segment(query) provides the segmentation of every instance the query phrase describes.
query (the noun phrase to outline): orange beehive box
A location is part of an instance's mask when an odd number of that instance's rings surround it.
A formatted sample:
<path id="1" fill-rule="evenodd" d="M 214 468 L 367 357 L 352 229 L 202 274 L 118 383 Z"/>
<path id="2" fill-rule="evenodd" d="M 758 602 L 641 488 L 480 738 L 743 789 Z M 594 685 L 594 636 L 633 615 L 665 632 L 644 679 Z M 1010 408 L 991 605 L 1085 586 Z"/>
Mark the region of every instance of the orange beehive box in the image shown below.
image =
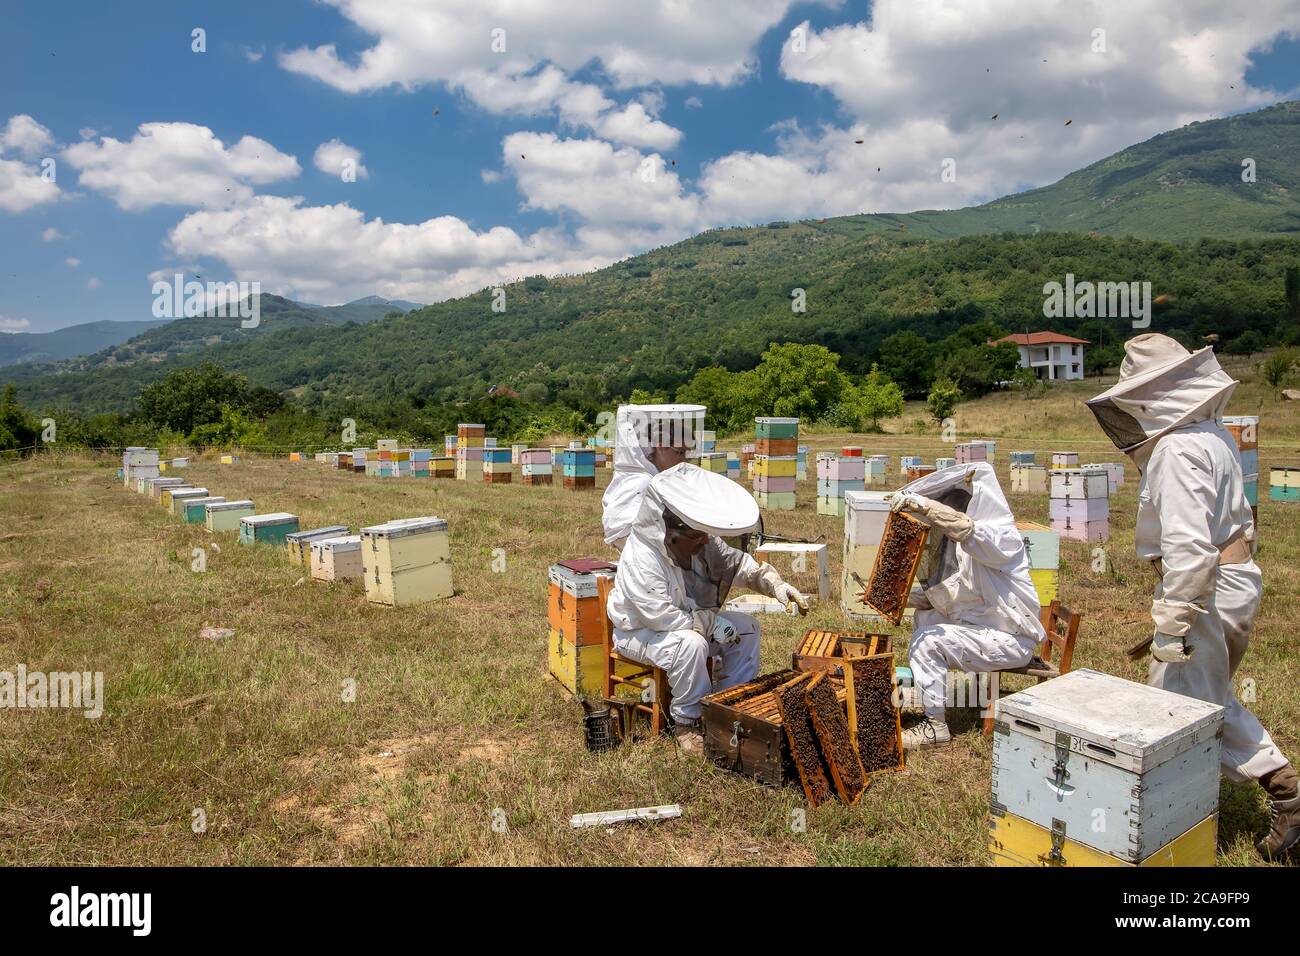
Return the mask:
<path id="1" fill-rule="evenodd" d="M 756 455 L 775 457 L 793 457 L 797 455 L 798 447 L 798 438 L 759 438 L 755 440 L 754 451 Z"/>
<path id="2" fill-rule="evenodd" d="M 602 623 L 605 612 L 598 595 L 598 577 L 613 575 L 616 566 L 596 559 L 573 559 L 551 566 L 548 570 L 548 623 L 551 629 L 557 631 L 565 642 L 579 646 L 600 643 L 603 639 Z"/>

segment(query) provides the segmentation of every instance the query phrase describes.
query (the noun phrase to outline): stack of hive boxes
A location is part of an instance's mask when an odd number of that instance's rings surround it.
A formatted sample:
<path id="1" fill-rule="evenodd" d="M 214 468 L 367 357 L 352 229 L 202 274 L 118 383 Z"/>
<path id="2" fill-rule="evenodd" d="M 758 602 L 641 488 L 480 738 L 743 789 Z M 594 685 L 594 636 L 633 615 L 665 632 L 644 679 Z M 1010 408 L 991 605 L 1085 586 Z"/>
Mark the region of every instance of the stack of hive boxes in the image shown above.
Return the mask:
<path id="1" fill-rule="evenodd" d="M 1074 469 L 1053 469 L 1049 476 L 1050 500 L 1049 504 L 1050 526 L 1064 537 L 1095 543 L 1105 542 L 1109 537 L 1109 480 L 1105 471 Z"/>
<path id="2" fill-rule="evenodd" d="M 287 544 L 287 535 L 299 531 L 299 519 L 297 515 L 283 512 L 275 512 L 258 515 L 251 515 L 241 518 L 239 526 L 239 540 L 242 545 L 249 545 L 266 543 L 283 546 Z"/>
<path id="3" fill-rule="evenodd" d="M 1215 866 L 1224 707 L 1087 669 L 1078 669 L 997 701 L 993 743 L 989 826 L 991 855 L 995 866 L 1058 867 L 1126 866 L 1130 867 Z M 1121 827 L 1097 822 L 1123 820 Z"/>
<path id="4" fill-rule="evenodd" d="M 1033 493 L 1042 494 L 1048 491 L 1048 470 L 1045 466 L 1033 464 L 1013 464 L 1010 469 L 1011 489 L 1012 493 Z"/>
<path id="5" fill-rule="evenodd" d="M 796 506 L 797 461 L 799 420 L 795 418 L 761 417 L 755 419 L 755 429 L 753 495 L 761 508 L 777 510 L 794 510 Z"/>
<path id="6" fill-rule="evenodd" d="M 982 443 L 985 446 L 986 450 L 985 460 L 991 463 L 995 460 L 996 441 L 990 440 L 982 440 L 978 443 Z"/>
<path id="7" fill-rule="evenodd" d="M 923 462 L 921 456 L 915 455 L 900 456 L 900 475 L 905 476 L 909 468 L 920 466 Z"/>
<path id="8" fill-rule="evenodd" d="M 702 453 L 709 453 L 716 451 L 716 432 L 711 430 L 702 430 L 698 432 L 698 450 Z"/>
<path id="9" fill-rule="evenodd" d="M 1225 427 L 1233 437 L 1237 450 L 1243 478 L 1244 491 L 1258 527 L 1258 518 L 1257 514 L 1259 469 L 1258 454 L 1258 416 L 1225 416 L 1223 420 Z"/>
<path id="10" fill-rule="evenodd" d="M 335 464 L 336 470 L 353 471 L 353 457 L 352 452 L 340 452 L 337 457 Z"/>
<path id="11" fill-rule="evenodd" d="M 435 479 L 455 479 L 455 467 L 456 461 L 454 457 L 448 456 L 443 457 L 435 457 L 430 460 L 430 476 Z"/>
<path id="12" fill-rule="evenodd" d="M 1051 466 L 1052 470 L 1071 469 L 1079 468 L 1079 456 L 1077 452 L 1054 451 L 1052 454 L 1052 462 Z"/>
<path id="13" fill-rule="evenodd" d="M 595 487 L 595 453 L 592 449 L 578 448 L 576 449 L 567 449 L 562 452 L 562 478 L 564 487 L 571 490 Z"/>
<path id="14" fill-rule="evenodd" d="M 726 474 L 729 479 L 739 482 L 742 480 L 742 471 L 740 457 L 735 453 L 727 453 Z"/>
<path id="15" fill-rule="evenodd" d="M 741 469 L 747 479 L 752 481 L 753 475 L 753 467 L 752 463 L 755 455 L 755 444 L 743 444 L 741 450 L 739 458 Z"/>
<path id="16" fill-rule="evenodd" d="M 426 478 L 431 477 L 431 471 L 432 449 L 426 448 L 414 448 L 410 450 L 411 477 Z"/>
<path id="17" fill-rule="evenodd" d="M 485 425 L 474 423 L 460 423 L 457 427 L 456 464 L 455 474 L 458 480 L 468 480 L 472 473 L 476 478 L 481 470 L 486 439 L 485 432 Z"/>
<path id="18" fill-rule="evenodd" d="M 352 454 L 352 471 L 355 473 L 366 473 L 366 463 L 370 455 L 377 455 L 377 451 L 373 451 L 366 448 L 354 448 Z"/>
<path id="19" fill-rule="evenodd" d="M 412 472 L 411 449 L 379 449 L 379 465 L 377 473 L 379 477 L 410 477 Z"/>
<path id="20" fill-rule="evenodd" d="M 1019 520 L 1016 525 L 1025 544 L 1031 577 L 1041 606 L 1046 607 L 1059 597 L 1060 536 L 1057 531 L 1033 522 Z"/>
<path id="21" fill-rule="evenodd" d="M 847 457 L 822 454 L 816 458 L 817 484 L 817 499 L 816 510 L 818 514 L 844 516 L 844 500 L 846 492 L 865 490 L 866 459 L 859 457 Z"/>
<path id="22" fill-rule="evenodd" d="M 808 446 L 801 445 L 797 447 L 796 474 L 796 479 L 800 481 L 807 479 L 807 455 L 809 450 Z"/>
<path id="23" fill-rule="evenodd" d="M 551 451 L 546 448 L 523 449 L 520 453 L 520 461 L 522 481 L 526 485 L 549 485 L 553 483 L 553 468 Z"/>
<path id="24" fill-rule="evenodd" d="M 366 595 L 368 602 L 392 606 L 415 604 L 450 597 L 453 593 L 448 528 L 447 520 L 434 516 L 389 521 L 384 524 L 361 529 L 360 536 Z"/>
<path id="25" fill-rule="evenodd" d="M 905 476 L 907 481 L 911 482 L 927 475 L 932 474 L 938 469 L 936 465 L 917 464 L 908 468 Z"/>
<path id="26" fill-rule="evenodd" d="M 728 459 L 726 453 L 720 452 L 701 452 L 694 460 L 695 464 L 707 471 L 726 476 Z"/>
<path id="27" fill-rule="evenodd" d="M 511 450 L 504 448 L 484 448 L 482 468 L 483 472 L 482 479 L 484 483 L 511 483 L 512 477 Z"/>
<path id="28" fill-rule="evenodd" d="M 967 464 L 988 460 L 987 445 L 983 442 L 968 442 L 955 444 L 954 455 L 958 464 Z"/>
<path id="29" fill-rule="evenodd" d="M 844 534 L 841 591 L 841 607 L 846 614 L 869 630 L 884 632 L 893 627 L 892 623 L 862 602 L 860 597 L 871 575 L 890 509 L 887 499 L 888 491 L 848 491 L 844 497 Z M 914 616 L 913 608 L 904 610 L 904 617 Z"/>
<path id="30" fill-rule="evenodd" d="M 1108 462 L 1106 463 L 1087 463 L 1079 465 L 1081 470 L 1099 470 L 1107 473 L 1109 493 L 1113 497 L 1117 490 L 1124 482 L 1124 467 L 1122 463 L 1116 462 Z"/>
<path id="31" fill-rule="evenodd" d="M 128 488 L 133 488 L 140 479 L 150 479 L 159 477 L 160 471 L 159 453 L 157 449 L 147 448 L 139 446 L 132 446 L 125 449 L 123 455 L 122 478 L 124 485 Z"/>
<path id="32" fill-rule="evenodd" d="M 936 470 L 943 470 L 947 468 L 955 466 L 957 462 L 956 458 L 950 457 L 944 457 L 935 459 L 935 466 Z"/>
<path id="33" fill-rule="evenodd" d="M 1300 465 L 1273 465 L 1270 471 L 1270 500 L 1279 502 L 1290 501 L 1300 501 Z"/>
<path id="34" fill-rule="evenodd" d="M 551 674 L 568 690 L 578 696 L 601 696 L 603 692 L 603 671 L 609 650 L 604 641 L 602 621 L 606 612 L 598 598 L 598 582 L 601 577 L 613 577 L 615 565 L 594 559 L 571 559 L 548 568 L 548 667 Z M 616 670 L 622 676 L 631 676 L 639 668 L 626 664 L 619 664 Z"/>
<path id="35" fill-rule="evenodd" d="M 457 447 L 457 435 L 444 435 L 444 456 L 454 458 Z"/>
<path id="36" fill-rule="evenodd" d="M 885 485 L 888 465 L 888 455 L 873 455 L 866 459 L 865 479 L 867 488 Z"/>

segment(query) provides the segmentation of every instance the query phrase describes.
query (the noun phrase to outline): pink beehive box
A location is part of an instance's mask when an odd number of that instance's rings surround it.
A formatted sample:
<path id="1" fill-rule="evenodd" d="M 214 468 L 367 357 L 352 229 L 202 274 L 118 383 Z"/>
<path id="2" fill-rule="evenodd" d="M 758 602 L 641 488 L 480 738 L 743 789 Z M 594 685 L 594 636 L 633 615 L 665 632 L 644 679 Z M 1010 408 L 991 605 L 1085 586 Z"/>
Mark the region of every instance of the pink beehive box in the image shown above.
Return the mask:
<path id="1" fill-rule="evenodd" d="M 866 468 L 866 459 L 861 457 L 829 457 L 817 459 L 817 476 L 819 480 L 846 481 L 856 481 L 865 480 Z"/>

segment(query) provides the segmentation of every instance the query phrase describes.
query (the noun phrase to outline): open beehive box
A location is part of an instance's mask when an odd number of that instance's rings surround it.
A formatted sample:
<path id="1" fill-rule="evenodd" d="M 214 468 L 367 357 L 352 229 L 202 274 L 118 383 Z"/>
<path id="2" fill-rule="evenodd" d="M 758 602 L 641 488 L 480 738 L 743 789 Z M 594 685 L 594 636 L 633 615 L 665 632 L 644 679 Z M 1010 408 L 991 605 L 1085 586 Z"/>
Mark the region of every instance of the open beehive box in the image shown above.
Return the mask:
<path id="1" fill-rule="evenodd" d="M 792 665 L 795 671 L 826 671 L 842 679 L 845 659 L 860 658 L 892 651 L 892 641 L 890 635 L 881 635 L 864 632 L 847 632 L 811 629 L 806 632 L 793 654 Z"/>
<path id="2" fill-rule="evenodd" d="M 903 512 L 890 512 L 875 559 L 870 577 L 861 601 L 895 625 L 899 624 L 906 608 L 908 595 L 916 576 L 919 563 L 928 537 L 929 529 L 925 523 Z"/>

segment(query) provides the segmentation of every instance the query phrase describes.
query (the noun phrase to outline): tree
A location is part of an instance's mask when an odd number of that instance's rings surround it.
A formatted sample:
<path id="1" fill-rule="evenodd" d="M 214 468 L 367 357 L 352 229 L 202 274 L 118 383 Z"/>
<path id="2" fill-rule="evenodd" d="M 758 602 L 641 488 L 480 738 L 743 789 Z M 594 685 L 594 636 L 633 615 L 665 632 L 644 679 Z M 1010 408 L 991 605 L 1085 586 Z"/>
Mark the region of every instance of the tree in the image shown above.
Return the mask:
<path id="1" fill-rule="evenodd" d="M 936 378 L 927 397 L 927 403 L 934 421 L 941 423 L 946 419 L 951 417 L 956 405 L 962 397 L 961 389 L 952 380 L 945 378 Z"/>
<path id="2" fill-rule="evenodd" d="M 1235 338 L 1228 343 L 1224 350 L 1227 354 L 1249 356 L 1266 349 L 1268 345 L 1263 335 L 1256 330 L 1250 329 Z"/>
<path id="3" fill-rule="evenodd" d="M 189 444 L 198 447 L 210 446 L 223 448 L 264 446 L 267 442 L 267 434 L 265 426 L 240 411 L 225 404 L 220 411 L 220 419 L 216 422 L 197 425 L 188 437 Z"/>
<path id="4" fill-rule="evenodd" d="M 779 417 L 795 417 L 815 422 L 840 398 L 849 379 L 839 368 L 839 356 L 823 346 L 793 343 L 773 344 L 764 353 L 758 366 L 754 369 L 755 381 L 764 412 Z"/>
<path id="5" fill-rule="evenodd" d="M 1290 349 L 1283 349 L 1273 354 L 1263 363 L 1262 370 L 1265 379 L 1271 387 L 1275 389 L 1281 386 L 1297 360 L 1297 353 Z"/>
<path id="6" fill-rule="evenodd" d="M 904 330 L 890 335 L 881 344 L 878 361 L 883 370 L 900 386 L 907 397 L 924 395 L 932 380 L 934 363 L 931 344 L 914 331 Z"/>
<path id="7" fill-rule="evenodd" d="M 283 403 L 279 396 L 266 389 L 251 390 L 246 379 L 241 375 L 227 372 L 215 363 L 206 362 L 196 366 L 178 370 L 144 388 L 139 397 L 139 410 L 143 418 L 156 425 L 176 432 L 189 433 L 197 426 L 221 422 L 224 408 L 248 410 L 253 414 L 252 407 L 265 414 L 278 409 Z"/>
<path id="8" fill-rule="evenodd" d="M 16 387 L 11 383 L 5 387 L 0 403 L 0 451 L 31 448 L 37 444 L 39 429 L 36 422 L 16 400 Z"/>
<path id="9" fill-rule="evenodd" d="M 1300 265 L 1288 265 L 1285 271 L 1284 288 L 1285 299 L 1289 307 L 1290 313 L 1293 318 L 1300 320 Z"/>
<path id="10" fill-rule="evenodd" d="M 860 407 L 870 423 L 873 431 L 879 431 L 879 419 L 895 417 L 902 413 L 904 406 L 904 396 L 900 387 L 886 374 L 874 363 L 865 381 L 857 390 L 860 397 Z"/>

